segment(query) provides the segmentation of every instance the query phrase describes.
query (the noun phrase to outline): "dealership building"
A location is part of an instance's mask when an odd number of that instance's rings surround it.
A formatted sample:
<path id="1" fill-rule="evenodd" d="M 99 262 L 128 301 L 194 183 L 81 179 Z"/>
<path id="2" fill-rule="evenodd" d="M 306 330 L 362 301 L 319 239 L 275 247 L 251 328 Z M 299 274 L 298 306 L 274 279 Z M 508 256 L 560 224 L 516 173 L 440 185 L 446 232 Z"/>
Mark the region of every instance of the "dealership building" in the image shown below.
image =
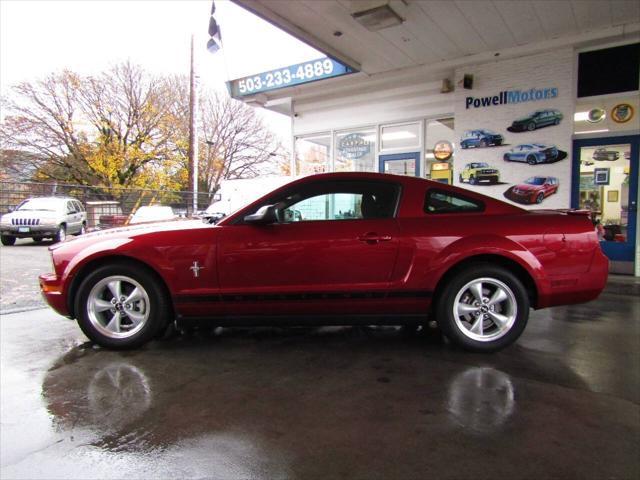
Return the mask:
<path id="1" fill-rule="evenodd" d="M 640 1 L 486 1 L 426 2 L 393 0 L 296 2 L 265 0 L 233 0 L 238 4 L 327 55 L 323 58 L 229 81 L 231 94 L 249 104 L 279 112 L 292 118 L 292 170 L 297 175 L 338 171 L 368 171 L 412 175 L 467 188 L 527 208 L 588 208 L 613 272 L 640 275 L 640 244 L 637 232 L 640 129 L 639 79 L 640 69 Z"/>

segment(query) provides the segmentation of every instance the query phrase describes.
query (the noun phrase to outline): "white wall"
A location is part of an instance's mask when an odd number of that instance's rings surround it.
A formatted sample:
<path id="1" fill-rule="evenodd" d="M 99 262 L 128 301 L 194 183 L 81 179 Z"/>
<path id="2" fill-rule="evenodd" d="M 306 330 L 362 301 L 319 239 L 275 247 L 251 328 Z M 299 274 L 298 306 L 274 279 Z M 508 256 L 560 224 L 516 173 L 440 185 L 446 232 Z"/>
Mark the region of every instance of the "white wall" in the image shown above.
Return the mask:
<path id="1" fill-rule="evenodd" d="M 570 204 L 571 180 L 571 141 L 573 130 L 574 92 L 574 52 L 572 48 L 565 48 L 554 52 L 460 68 L 456 70 L 455 114 L 456 148 L 464 131 L 482 128 L 492 130 L 504 136 L 506 145 L 486 148 L 456 149 L 454 168 L 454 183 L 458 185 L 458 176 L 466 163 L 474 161 L 485 161 L 500 171 L 503 184 L 470 186 L 466 183 L 461 186 L 507 201 L 503 194 L 510 186 L 520 183 L 532 176 L 553 176 L 559 178 L 560 186 L 558 193 L 545 199 L 541 205 L 534 205 L 525 208 L 568 208 Z M 503 160 L 504 153 L 520 144 L 533 142 L 556 146 L 567 154 L 566 158 L 558 162 L 531 166 L 524 163 L 507 162 Z M 557 88 L 557 98 L 474 108 L 466 108 L 466 97 L 493 97 L 503 91 L 516 90 L 527 91 L 531 89 Z M 562 111 L 564 117 L 560 125 L 541 128 L 531 132 L 513 133 L 507 130 L 513 120 L 545 107 Z M 473 89 L 467 90 L 460 87 L 464 74 L 473 74 Z"/>
<path id="2" fill-rule="evenodd" d="M 364 79 L 355 86 L 349 88 L 332 90 L 323 90 L 313 96 L 299 97 L 294 100 L 293 110 L 296 115 L 293 122 L 293 134 L 297 135 L 401 121 L 451 114 L 454 107 L 454 93 L 440 94 L 441 80 L 433 80 L 417 75 L 409 76 L 391 77 L 380 79 Z"/>

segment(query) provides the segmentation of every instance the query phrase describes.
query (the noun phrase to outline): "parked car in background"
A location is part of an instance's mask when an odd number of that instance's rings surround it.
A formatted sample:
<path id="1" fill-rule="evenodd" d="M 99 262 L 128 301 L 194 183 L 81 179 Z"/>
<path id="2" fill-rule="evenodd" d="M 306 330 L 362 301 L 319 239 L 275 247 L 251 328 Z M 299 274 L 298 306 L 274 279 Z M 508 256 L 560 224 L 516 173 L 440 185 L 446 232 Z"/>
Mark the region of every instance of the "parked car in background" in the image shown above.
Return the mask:
<path id="1" fill-rule="evenodd" d="M 114 213 L 101 215 L 100 214 L 97 229 L 102 230 L 121 226 L 126 225 L 129 218 L 129 216 L 121 213 Z"/>
<path id="2" fill-rule="evenodd" d="M 478 129 L 476 130 L 471 130 L 465 131 L 461 139 L 460 146 L 464 149 L 475 147 L 480 147 L 497 146 L 502 145 L 504 139 L 502 135 L 486 129 Z"/>
<path id="3" fill-rule="evenodd" d="M 78 319 L 79 326 L 90 339 L 103 346 L 117 349 L 138 347 L 160 335 L 176 318 L 180 322 L 207 321 L 212 326 L 347 324 L 423 325 L 430 317 L 455 344 L 474 351 L 496 351 L 514 342 L 525 329 L 530 309 L 584 302 L 597 298 L 607 282 L 608 263 L 587 213 L 580 211 L 556 211 L 532 212 L 465 189 L 414 177 L 358 172 L 344 172 L 308 176 L 281 187 L 212 225 L 197 221 L 171 222 L 99 232 L 51 249 L 54 272 L 40 276 L 41 289 L 50 305 L 61 314 Z"/>
<path id="4" fill-rule="evenodd" d="M 173 220 L 178 218 L 170 206 L 154 205 L 142 206 L 137 209 L 129 221 L 129 224 L 133 224 L 155 222 Z"/>
<path id="5" fill-rule="evenodd" d="M 612 150 L 608 150 L 604 147 L 600 147 L 595 150 L 593 154 L 592 159 L 598 161 L 615 161 L 619 159 L 620 155 L 618 151 Z"/>
<path id="6" fill-rule="evenodd" d="M 505 197 L 513 201 L 523 204 L 539 204 L 548 196 L 557 192 L 559 187 L 559 181 L 556 177 L 546 176 L 536 176 L 526 179 L 523 183 L 510 187 L 504 194 Z"/>
<path id="7" fill-rule="evenodd" d="M 513 121 L 509 130 L 514 132 L 533 131 L 539 128 L 553 125 L 557 125 L 563 120 L 563 115 L 559 110 L 553 109 L 541 109 L 535 111 L 524 117 L 519 118 Z"/>
<path id="8" fill-rule="evenodd" d="M 499 169 L 492 168 L 485 162 L 472 162 L 466 164 L 463 170 L 459 176 L 459 182 L 462 183 L 467 182 L 473 185 L 475 185 L 481 182 L 488 182 L 493 184 L 498 182 L 500 177 Z"/>
<path id="9" fill-rule="evenodd" d="M 536 143 L 529 144 L 520 144 L 510 150 L 504 154 L 503 159 L 506 161 L 512 161 L 525 162 L 531 165 L 539 164 L 540 163 L 552 162 L 558 159 L 559 153 L 557 147 Z"/>
<path id="10" fill-rule="evenodd" d="M 0 219 L 0 238 L 2 245 L 9 246 L 14 244 L 17 238 L 32 238 L 35 242 L 39 242 L 46 238 L 50 238 L 57 242 L 63 242 L 68 234 L 80 235 L 86 232 L 87 222 L 87 215 L 84 207 L 80 201 L 70 197 L 35 197 L 26 200 L 19 204 L 13 212 L 3 215 Z"/>

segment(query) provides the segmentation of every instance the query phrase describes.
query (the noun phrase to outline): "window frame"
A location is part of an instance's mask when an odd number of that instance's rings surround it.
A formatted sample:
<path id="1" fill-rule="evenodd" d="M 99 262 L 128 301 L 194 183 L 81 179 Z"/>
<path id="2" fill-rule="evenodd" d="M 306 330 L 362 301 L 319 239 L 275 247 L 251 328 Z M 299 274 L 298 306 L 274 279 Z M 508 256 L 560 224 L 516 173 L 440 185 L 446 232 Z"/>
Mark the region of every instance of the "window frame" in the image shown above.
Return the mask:
<path id="1" fill-rule="evenodd" d="M 357 179 L 342 179 L 338 180 L 325 180 L 307 183 L 290 187 L 276 195 L 271 195 L 254 208 L 242 210 L 241 215 L 231 225 L 250 225 L 250 223 L 244 221 L 244 217 L 256 212 L 261 208 L 279 203 L 298 192 L 303 192 L 316 189 L 322 191 L 322 185 L 327 185 L 352 184 L 356 183 L 363 184 L 373 184 L 389 186 L 393 191 L 395 195 L 395 203 L 390 216 L 381 218 L 357 218 L 317 220 L 285 222 L 285 221 L 273 223 L 272 225 L 286 225 L 310 223 L 315 224 L 325 222 L 363 221 L 378 220 L 393 220 L 397 218 L 403 194 L 403 185 L 399 182 L 385 180 L 365 179 L 361 180 Z M 306 200 L 315 196 L 342 193 L 352 193 L 354 192 L 334 191 L 327 191 L 323 193 L 315 193 L 308 196 L 304 196 L 293 203 L 283 206 L 283 210 L 302 201 Z"/>

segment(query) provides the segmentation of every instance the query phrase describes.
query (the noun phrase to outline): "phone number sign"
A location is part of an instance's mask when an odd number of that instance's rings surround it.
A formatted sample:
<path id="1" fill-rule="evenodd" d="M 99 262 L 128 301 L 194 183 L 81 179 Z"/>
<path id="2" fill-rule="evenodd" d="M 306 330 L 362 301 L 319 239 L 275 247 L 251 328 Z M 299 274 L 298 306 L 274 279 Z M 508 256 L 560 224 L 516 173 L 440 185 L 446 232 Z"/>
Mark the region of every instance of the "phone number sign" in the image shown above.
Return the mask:
<path id="1" fill-rule="evenodd" d="M 241 97 L 263 92 L 311 82 L 323 79 L 335 77 L 355 72 L 355 70 L 336 61 L 327 57 L 314 60 L 233 80 L 226 83 L 229 89 L 232 97 Z"/>

